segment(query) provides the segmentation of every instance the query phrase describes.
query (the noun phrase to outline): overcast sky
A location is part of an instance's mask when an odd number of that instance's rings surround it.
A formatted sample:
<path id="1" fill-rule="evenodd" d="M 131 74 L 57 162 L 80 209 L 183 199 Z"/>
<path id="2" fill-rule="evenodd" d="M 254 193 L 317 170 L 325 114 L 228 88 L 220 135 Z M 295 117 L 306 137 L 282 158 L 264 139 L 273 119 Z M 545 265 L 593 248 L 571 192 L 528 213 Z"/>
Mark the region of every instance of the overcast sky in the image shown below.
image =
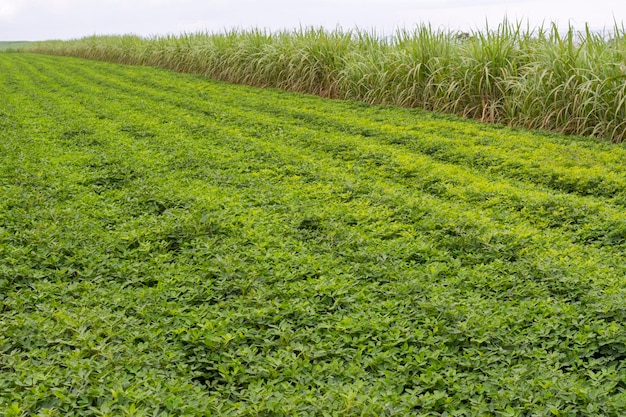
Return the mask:
<path id="1" fill-rule="evenodd" d="M 124 34 L 131 33 L 147 36 L 172 33 L 204 31 L 216 32 L 232 28 L 265 28 L 273 30 L 297 28 L 303 26 L 373 29 L 380 33 L 392 33 L 398 27 L 413 28 L 417 23 L 426 22 L 437 28 L 456 30 L 483 29 L 487 20 L 494 27 L 506 16 L 511 20 L 529 21 L 533 26 L 549 21 L 565 26 L 569 23 L 580 28 L 587 22 L 593 30 L 611 29 L 615 21 L 619 23 L 626 21 L 626 0 L 352 0 L 269 0 L 263 1 L 241 0 L 0 0 L 0 40 L 36 40 L 77 38 L 97 34 Z"/>

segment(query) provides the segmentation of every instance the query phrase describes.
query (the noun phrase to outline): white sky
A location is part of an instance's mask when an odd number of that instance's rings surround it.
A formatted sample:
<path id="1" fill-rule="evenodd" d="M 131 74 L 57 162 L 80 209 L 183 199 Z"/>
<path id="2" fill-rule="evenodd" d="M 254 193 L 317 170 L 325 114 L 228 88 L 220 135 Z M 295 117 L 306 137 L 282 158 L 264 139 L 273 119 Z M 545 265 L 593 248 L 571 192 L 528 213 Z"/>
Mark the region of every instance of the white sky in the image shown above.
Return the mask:
<path id="1" fill-rule="evenodd" d="M 569 23 L 580 29 L 587 22 L 593 30 L 611 29 L 616 21 L 621 25 L 626 19 L 626 0 L 307 0 L 267 0 L 263 1 L 241 0 L 0 0 L 0 40 L 36 40 L 77 38 L 97 34 L 123 34 L 132 33 L 146 36 L 171 33 L 206 31 L 215 32 L 233 28 L 265 28 L 273 30 L 298 28 L 304 26 L 351 29 L 356 27 L 366 30 L 374 29 L 379 33 L 392 33 L 397 27 L 412 28 L 419 22 L 431 23 L 433 27 L 456 30 L 483 29 L 487 20 L 494 28 L 506 16 L 511 20 L 529 21 L 533 26 L 553 21 L 564 27 Z"/>

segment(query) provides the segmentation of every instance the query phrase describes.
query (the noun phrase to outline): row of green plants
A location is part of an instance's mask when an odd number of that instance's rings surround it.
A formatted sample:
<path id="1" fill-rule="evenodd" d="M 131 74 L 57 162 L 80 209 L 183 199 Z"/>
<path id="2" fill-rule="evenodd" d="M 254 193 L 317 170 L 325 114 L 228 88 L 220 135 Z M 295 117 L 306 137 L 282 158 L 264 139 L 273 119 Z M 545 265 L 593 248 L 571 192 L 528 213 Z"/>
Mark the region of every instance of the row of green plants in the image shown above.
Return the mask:
<path id="1" fill-rule="evenodd" d="M 158 69 L 31 54 L 1 54 L 0 59 L 0 275 L 0 412 L 7 416 L 329 415 L 346 416 L 510 415 L 565 416 L 623 415 L 626 410 L 626 319 L 624 315 L 626 227 L 625 148 L 605 142 L 494 126 L 412 109 L 368 105 L 223 83 Z"/>
<path id="2" fill-rule="evenodd" d="M 610 33 L 558 29 L 556 25 L 535 28 L 505 21 L 495 29 L 465 33 L 445 31 L 422 25 L 413 30 L 401 30 L 389 38 L 372 32 L 314 29 L 273 33 L 262 30 L 235 30 L 225 33 L 191 33 L 144 38 L 136 36 L 94 36 L 76 40 L 42 42 L 26 49 L 31 51 L 131 64 L 157 66 L 178 71 L 200 74 L 219 80 L 263 87 L 274 87 L 335 98 L 360 100 L 369 103 L 414 107 L 510 125 L 551 130 L 563 133 L 607 138 L 615 142 L 624 140 L 626 131 L 626 31 L 617 25 Z"/>

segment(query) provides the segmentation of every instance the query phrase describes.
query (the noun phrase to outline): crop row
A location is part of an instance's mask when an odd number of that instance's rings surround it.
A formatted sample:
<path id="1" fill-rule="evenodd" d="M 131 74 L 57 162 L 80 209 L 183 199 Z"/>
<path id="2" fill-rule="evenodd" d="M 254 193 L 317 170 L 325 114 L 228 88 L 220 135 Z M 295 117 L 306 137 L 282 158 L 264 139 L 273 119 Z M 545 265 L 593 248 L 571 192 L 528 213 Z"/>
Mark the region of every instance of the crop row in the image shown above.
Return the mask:
<path id="1" fill-rule="evenodd" d="M 0 327 L 0 404 L 7 415 L 435 415 L 445 412 L 461 415 L 620 415 L 626 408 L 624 316 L 626 223 L 623 189 L 624 153 L 622 146 L 485 125 L 423 112 L 229 85 L 161 70 L 34 55 L 0 55 L 0 86 L 4 100 L 0 109 Z"/>
<path id="2" fill-rule="evenodd" d="M 625 35 L 623 28 L 616 26 L 609 36 L 588 30 L 560 32 L 556 26 L 533 28 L 505 21 L 494 29 L 465 34 L 435 30 L 428 26 L 421 26 L 412 31 L 404 30 L 389 38 L 362 31 L 328 31 L 311 29 L 273 33 L 258 30 L 229 32 L 222 34 L 200 33 L 143 38 L 135 36 L 96 36 L 70 41 L 49 41 L 26 46 L 26 50 L 42 53 L 64 55 L 129 64 L 158 66 L 178 71 L 205 75 L 213 79 L 264 87 L 268 86 L 327 97 L 360 100 L 369 103 L 415 107 L 509 125 L 552 130 L 563 133 L 604 137 L 620 143 L 626 133 Z"/>

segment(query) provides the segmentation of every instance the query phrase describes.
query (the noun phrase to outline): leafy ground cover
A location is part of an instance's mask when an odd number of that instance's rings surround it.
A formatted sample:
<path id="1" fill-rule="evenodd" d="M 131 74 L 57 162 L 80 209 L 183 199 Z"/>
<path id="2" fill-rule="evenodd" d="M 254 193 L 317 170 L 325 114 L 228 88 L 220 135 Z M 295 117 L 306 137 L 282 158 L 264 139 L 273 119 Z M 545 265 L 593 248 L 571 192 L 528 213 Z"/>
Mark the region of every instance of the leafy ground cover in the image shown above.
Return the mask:
<path id="1" fill-rule="evenodd" d="M 626 151 L 623 146 L 581 138 L 511 129 L 413 110 L 368 105 L 227 84 L 151 68 L 24 54 L 1 54 L 0 63 L 0 408 L 6 416 L 171 415 L 582 415 L 623 415 L 626 410 L 626 261 Z"/>

